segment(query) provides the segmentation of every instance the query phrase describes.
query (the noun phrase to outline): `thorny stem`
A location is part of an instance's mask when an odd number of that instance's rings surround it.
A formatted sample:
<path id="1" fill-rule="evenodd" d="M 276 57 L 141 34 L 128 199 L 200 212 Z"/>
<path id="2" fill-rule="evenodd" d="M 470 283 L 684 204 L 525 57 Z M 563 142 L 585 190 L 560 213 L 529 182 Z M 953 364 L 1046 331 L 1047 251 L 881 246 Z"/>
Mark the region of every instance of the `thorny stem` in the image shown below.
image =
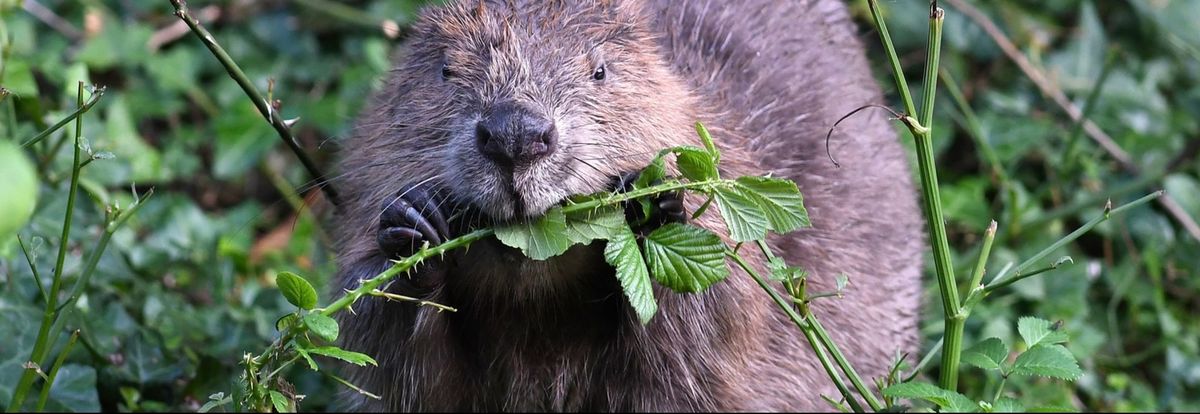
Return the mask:
<path id="1" fill-rule="evenodd" d="M 77 196 L 79 184 L 81 149 L 79 144 L 82 134 L 82 118 L 76 116 L 76 125 L 74 141 L 74 155 L 67 203 L 56 263 L 53 273 L 51 287 L 47 294 L 47 299 L 40 328 L 29 361 L 36 364 L 45 359 L 50 347 L 54 344 L 51 338 L 51 327 L 55 322 L 58 315 L 58 294 L 61 288 L 63 269 L 68 248 L 69 235 L 72 224 L 74 207 Z M 13 393 L 12 398 L 7 408 L 8 412 L 21 411 L 27 393 L 32 385 L 35 375 L 35 371 L 27 368 L 23 372 Z M 77 105 L 82 108 L 84 104 L 84 85 L 81 80 L 77 85 Z M 51 383 L 47 382 L 44 387 L 51 387 Z"/>
<path id="2" fill-rule="evenodd" d="M 51 389 L 56 377 L 66 358 L 77 341 L 80 334 L 80 330 L 75 330 L 71 335 L 67 343 L 56 360 L 48 374 L 46 381 L 46 385 L 41 389 L 35 410 L 37 412 L 42 412 L 48 400 Z"/>
<path id="3" fill-rule="evenodd" d="M 336 191 L 306 152 L 301 148 L 291 131 L 290 126 L 272 107 L 270 102 L 262 95 L 241 69 L 218 43 L 212 35 L 194 17 L 189 14 L 185 0 L 170 0 L 175 10 L 175 15 L 185 22 L 219 61 L 231 77 L 235 80 L 261 113 L 276 131 L 280 138 L 300 161 L 317 184 L 335 206 L 340 204 L 340 199 Z"/>
<path id="4" fill-rule="evenodd" d="M 73 120 L 87 112 L 99 102 L 100 98 L 104 95 L 105 89 L 101 87 L 95 89 L 87 102 L 79 107 L 72 113 L 55 124 L 31 138 L 21 144 L 22 148 L 28 148 L 36 144 L 54 132 L 60 129 Z"/>

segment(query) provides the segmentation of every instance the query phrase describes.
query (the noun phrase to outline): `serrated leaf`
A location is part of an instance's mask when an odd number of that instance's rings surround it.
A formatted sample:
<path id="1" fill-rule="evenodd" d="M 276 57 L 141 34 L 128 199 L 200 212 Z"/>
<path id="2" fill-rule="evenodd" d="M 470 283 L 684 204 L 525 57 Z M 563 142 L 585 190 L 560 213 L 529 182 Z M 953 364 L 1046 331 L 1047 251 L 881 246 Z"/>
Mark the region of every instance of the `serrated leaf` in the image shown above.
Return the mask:
<path id="1" fill-rule="evenodd" d="M 656 230 L 646 237 L 643 245 L 651 276 L 657 281 L 677 292 L 700 292 L 728 276 L 730 272 L 724 257 L 725 245 L 717 235 L 705 229 L 678 223 L 670 223 Z"/>
<path id="2" fill-rule="evenodd" d="M 992 337 L 980 342 L 964 351 L 961 355 L 962 362 L 987 370 L 999 370 L 1007 358 L 1008 350 L 1005 344 L 999 339 Z"/>
<path id="3" fill-rule="evenodd" d="M 291 272 L 280 272 L 277 276 L 276 281 L 277 285 L 289 303 L 302 309 L 308 310 L 314 308 L 317 303 L 317 292 L 309 282 L 303 278 Z"/>
<path id="4" fill-rule="evenodd" d="M 1052 328 L 1052 323 L 1043 319 L 1032 317 L 1021 317 L 1018 321 L 1018 331 L 1028 348 L 1032 348 L 1038 345 L 1047 344 L 1047 345 L 1067 342 L 1068 336 L 1064 333 Z"/>
<path id="5" fill-rule="evenodd" d="M 717 148 L 707 128 L 702 123 L 698 122 L 695 125 L 695 129 L 706 149 L 710 153 L 714 163 L 719 165 L 720 157 L 720 152 Z"/>
<path id="6" fill-rule="evenodd" d="M 1008 413 L 1025 412 L 1027 411 L 1021 403 L 1013 399 L 1005 397 L 998 398 L 993 405 L 992 412 L 995 413 Z"/>
<path id="7" fill-rule="evenodd" d="M 616 276 L 621 285 L 623 291 L 642 324 L 648 323 L 657 310 L 657 305 L 654 297 L 648 269 L 641 253 L 638 248 L 635 236 L 628 225 L 624 225 L 608 241 L 604 253 L 606 261 L 614 267 Z"/>
<path id="8" fill-rule="evenodd" d="M 644 168 L 634 182 L 634 188 L 644 188 L 652 186 L 656 182 L 662 180 L 666 175 L 665 161 L 664 157 L 669 153 L 669 150 L 664 150 L 659 153 L 651 162 L 648 166 Z"/>
<path id="9" fill-rule="evenodd" d="M 795 183 L 789 180 L 754 176 L 746 176 L 736 179 L 737 185 L 741 187 L 744 193 L 751 197 L 765 214 L 772 231 L 780 234 L 811 226 L 808 214 L 803 204 L 803 198 Z"/>
<path id="10" fill-rule="evenodd" d="M 308 348 L 307 352 L 334 358 L 360 366 L 372 365 L 377 367 L 377 362 L 369 356 L 364 354 L 345 350 L 332 346 L 324 346 L 320 347 Z"/>
<path id="11" fill-rule="evenodd" d="M 1078 379 L 1082 373 L 1074 356 L 1064 347 L 1060 345 L 1039 345 L 1029 349 L 1017 357 L 1013 364 L 1011 374 L 1016 375 L 1052 377 L 1072 381 Z"/>
<path id="12" fill-rule="evenodd" d="M 536 260 L 544 260 L 562 254 L 572 245 L 572 241 L 567 235 L 567 225 L 565 215 L 560 208 L 552 208 L 543 216 L 536 221 L 513 224 L 496 228 L 495 235 L 504 244 L 521 250 L 526 256 Z"/>
<path id="13" fill-rule="evenodd" d="M 291 402 L 284 395 L 279 392 L 274 390 L 270 390 L 269 395 L 273 406 L 277 412 L 283 413 L 290 412 L 294 412 L 291 408 Z"/>
<path id="14" fill-rule="evenodd" d="M 330 342 L 336 341 L 339 334 L 339 328 L 337 323 L 334 319 L 319 313 L 308 313 L 303 319 L 309 330 L 323 339 Z"/>
<path id="15" fill-rule="evenodd" d="M 611 206 L 568 217 L 567 234 L 572 244 L 585 244 L 595 240 L 607 240 L 613 238 L 623 227 L 627 227 L 624 211 L 617 206 Z"/>
<path id="16" fill-rule="evenodd" d="M 306 361 L 310 369 L 314 371 L 319 371 L 319 367 L 315 361 L 311 356 L 304 348 L 298 346 L 294 348 L 298 354 Z"/>
<path id="17" fill-rule="evenodd" d="M 883 394 L 888 397 L 895 398 L 918 399 L 928 401 L 949 412 L 975 412 L 980 410 L 977 403 L 964 395 L 926 383 L 908 382 L 893 385 L 883 390 Z"/>
<path id="18" fill-rule="evenodd" d="M 746 242 L 764 239 L 769 226 L 769 222 L 765 214 L 761 209 L 756 201 L 739 189 L 719 186 L 716 190 L 716 198 L 719 210 L 728 227 L 732 239 L 737 242 Z"/>
<path id="19" fill-rule="evenodd" d="M 684 146 L 680 147 L 674 149 L 677 159 L 677 166 L 681 174 L 686 178 L 692 181 L 703 181 L 718 178 L 718 172 L 717 167 L 711 155 L 705 150 L 700 148 Z"/>

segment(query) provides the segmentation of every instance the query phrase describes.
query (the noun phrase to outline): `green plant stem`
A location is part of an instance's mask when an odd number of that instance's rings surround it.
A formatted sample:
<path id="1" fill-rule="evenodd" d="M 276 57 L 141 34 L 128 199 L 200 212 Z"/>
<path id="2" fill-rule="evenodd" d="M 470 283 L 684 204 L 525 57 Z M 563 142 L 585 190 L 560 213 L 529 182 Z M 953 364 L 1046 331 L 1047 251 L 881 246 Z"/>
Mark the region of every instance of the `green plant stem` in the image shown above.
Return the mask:
<path id="1" fill-rule="evenodd" d="M 972 277 L 967 287 L 967 292 L 975 289 L 982 283 L 982 279 L 986 271 L 986 266 L 994 241 L 997 230 L 997 222 L 992 220 L 985 232 L 983 243 Z"/>
<path id="2" fill-rule="evenodd" d="M 1159 182 L 1168 174 L 1169 170 L 1159 170 L 1155 172 L 1140 176 L 1133 180 L 1102 192 L 1058 208 L 1036 217 L 1025 223 L 1024 226 L 1030 228 L 1037 228 L 1051 221 L 1078 213 L 1084 209 L 1091 208 L 1106 201 L 1152 185 Z"/>
<path id="3" fill-rule="evenodd" d="M 911 96 L 907 82 L 905 79 L 900 61 L 895 49 L 884 18 L 878 4 L 878 0 L 868 0 L 867 2 L 872 16 L 872 19 L 876 26 L 888 58 L 897 88 L 903 103 L 906 114 L 911 115 L 917 115 L 915 106 Z"/>
<path id="4" fill-rule="evenodd" d="M 97 103 L 104 94 L 105 88 L 97 88 L 86 103 L 80 106 L 72 113 L 55 124 L 39 133 L 33 137 L 25 141 L 21 144 L 22 148 L 28 148 L 36 144 L 54 132 L 60 129 L 72 121 L 86 113 Z"/>
<path id="5" fill-rule="evenodd" d="M 775 302 L 804 334 L 810 345 L 814 350 L 820 363 L 846 401 L 854 412 L 864 412 L 861 404 L 857 401 L 833 366 L 812 329 L 781 295 L 768 285 L 761 275 L 746 262 L 740 255 L 733 251 L 727 251 L 726 256 L 733 260 L 736 264 L 750 275 L 756 282 Z"/>
<path id="6" fill-rule="evenodd" d="M 1008 375 L 1002 375 L 1002 379 L 993 396 L 992 400 L 992 404 L 995 404 L 1001 397 L 1007 381 Z"/>
<path id="7" fill-rule="evenodd" d="M 852 384 L 859 393 L 874 411 L 881 411 L 884 407 L 872 392 L 863 382 L 860 376 L 845 357 L 814 314 L 810 312 L 805 318 L 821 343 L 829 352 L 833 356 L 834 360 L 850 380 Z"/>
<path id="8" fill-rule="evenodd" d="M 67 343 L 56 360 L 47 377 L 46 384 L 41 390 L 35 410 L 37 412 L 42 412 L 48 400 L 51 389 L 58 372 L 64 363 L 72 348 L 79 338 L 80 333 L 77 329 L 71 335 Z"/>
<path id="9" fill-rule="evenodd" d="M 67 203 L 56 264 L 53 273 L 51 287 L 48 292 L 45 310 L 36 340 L 29 361 L 36 363 L 44 360 L 52 344 L 50 328 L 54 323 L 58 314 L 57 298 L 61 287 L 63 269 L 68 248 L 69 236 L 72 223 L 74 206 L 77 197 L 79 181 L 81 150 L 79 143 L 82 133 L 82 118 L 77 116 L 76 123 L 74 153 L 73 163 Z M 23 372 L 13 393 L 12 398 L 7 408 L 8 412 L 20 411 L 24 403 L 26 395 L 32 385 L 35 375 L 34 370 L 26 368 Z M 83 82 L 78 82 L 77 97 L 77 103 L 80 108 L 84 105 L 83 94 Z M 44 387 L 51 387 L 52 383 L 46 383 Z"/>
<path id="10" fill-rule="evenodd" d="M 1077 239 L 1099 224 L 1108 220 L 1113 214 L 1120 214 L 1132 208 L 1140 206 L 1161 197 L 1164 193 L 1160 190 L 1121 206 L 1115 209 L 1111 208 L 1111 201 L 1102 215 L 1089 221 L 1071 233 L 1067 235 L 1020 264 L 1010 273 L 1005 273 L 997 276 L 995 280 L 984 288 L 984 294 L 988 294 L 996 290 L 1020 281 L 1041 272 L 1023 273 L 1029 268 L 1056 250 Z"/>
<path id="11" fill-rule="evenodd" d="M 340 199 L 337 192 L 328 181 L 314 162 L 299 145 L 286 121 L 273 110 L 270 103 L 257 89 L 241 69 L 218 43 L 212 35 L 194 17 L 189 14 L 185 0 L 170 0 L 175 10 L 175 15 L 186 23 L 218 60 L 275 130 L 281 139 L 299 160 L 316 183 L 335 206 L 340 204 Z"/>
<path id="12" fill-rule="evenodd" d="M 40 274 L 34 262 L 33 256 L 31 254 L 24 243 L 22 238 L 18 234 L 17 239 L 19 244 L 26 259 L 27 263 L 31 270 L 32 274 L 44 301 L 49 301 L 48 294 L 40 276 Z"/>

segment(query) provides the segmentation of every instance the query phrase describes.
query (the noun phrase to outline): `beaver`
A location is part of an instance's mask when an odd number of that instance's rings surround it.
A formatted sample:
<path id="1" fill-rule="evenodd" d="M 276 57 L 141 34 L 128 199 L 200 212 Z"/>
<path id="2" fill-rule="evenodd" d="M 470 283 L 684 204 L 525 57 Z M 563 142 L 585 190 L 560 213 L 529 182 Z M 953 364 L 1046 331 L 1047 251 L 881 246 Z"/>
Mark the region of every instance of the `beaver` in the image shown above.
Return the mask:
<path id="1" fill-rule="evenodd" d="M 922 225 L 905 153 L 884 116 L 862 115 L 843 122 L 829 147 L 842 167 L 827 160 L 825 134 L 839 117 L 862 105 L 882 101 L 846 5 L 841 0 L 703 0 L 463 0 L 423 10 L 400 50 L 393 70 L 346 141 L 340 166 L 345 199 L 336 216 L 339 271 L 332 290 L 352 289 L 425 243 L 437 244 L 476 226 L 535 218 L 570 195 L 621 190 L 613 181 L 642 169 L 664 147 L 700 143 L 692 127 L 697 120 L 708 127 L 722 152 L 723 176 L 768 175 L 794 180 L 803 194 L 813 226 L 768 240 L 788 262 L 807 269 L 812 291 L 835 289 L 835 276 L 844 272 L 852 280 L 844 298 L 817 301 L 814 310 L 864 378 L 884 375 L 897 352 L 916 349 L 923 241 Z M 659 311 L 645 326 L 638 321 L 603 255 L 604 242 L 575 246 L 560 256 L 538 262 L 490 238 L 426 262 L 388 286 L 389 291 L 456 307 L 456 313 L 368 296 L 340 315 L 342 347 L 374 356 L 379 367 L 346 367 L 347 379 L 382 399 L 347 393 L 344 408 L 371 411 L 578 411 L 828 410 L 819 395 L 838 396 L 801 333 L 749 276 L 738 271 L 701 294 L 680 294 L 655 285 Z M 693 196 L 674 203 L 663 198 L 658 223 L 680 219 L 679 208 L 694 212 L 702 201 Z M 710 212 L 693 223 L 723 234 L 725 225 Z M 750 257 L 753 267 L 766 269 L 762 257 Z"/>

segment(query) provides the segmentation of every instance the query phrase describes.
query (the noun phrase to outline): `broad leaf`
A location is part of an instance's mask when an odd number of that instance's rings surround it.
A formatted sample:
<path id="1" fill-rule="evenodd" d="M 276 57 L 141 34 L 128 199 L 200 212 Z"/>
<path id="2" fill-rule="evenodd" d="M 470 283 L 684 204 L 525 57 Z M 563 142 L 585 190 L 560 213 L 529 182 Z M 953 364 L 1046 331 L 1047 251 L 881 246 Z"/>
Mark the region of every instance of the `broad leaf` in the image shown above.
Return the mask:
<path id="1" fill-rule="evenodd" d="M 339 328 L 337 323 L 334 319 L 319 313 L 308 313 L 303 319 L 309 330 L 323 339 L 331 342 L 336 341 L 339 334 Z"/>
<path id="2" fill-rule="evenodd" d="M 999 370 L 1007 358 L 1008 350 L 1005 344 L 999 338 L 989 338 L 963 351 L 961 358 L 962 362 L 987 370 Z"/>
<path id="3" fill-rule="evenodd" d="M 662 180 L 666 175 L 665 160 L 665 156 L 670 153 L 670 150 L 663 150 L 656 156 L 648 166 L 643 169 L 633 183 L 634 188 L 644 188 L 652 186 L 656 182 Z"/>
<path id="4" fill-rule="evenodd" d="M 751 197 L 765 214 L 771 230 L 777 233 L 786 233 L 811 225 L 808 214 L 803 204 L 803 198 L 795 183 L 789 180 L 773 178 L 750 176 L 737 178 L 736 182 L 741 188 L 743 193 Z"/>
<path id="5" fill-rule="evenodd" d="M 277 277 L 276 282 L 279 288 L 287 300 L 292 304 L 302 309 L 308 310 L 314 308 L 317 304 L 317 292 L 310 283 L 303 278 L 291 272 L 280 272 Z"/>
<path id="6" fill-rule="evenodd" d="M 1068 338 L 1066 334 L 1052 327 L 1052 323 L 1043 319 L 1031 317 L 1021 317 L 1018 321 L 1018 331 L 1029 349 L 1042 344 L 1049 345 L 1067 342 Z"/>
<path id="7" fill-rule="evenodd" d="M 677 165 L 681 174 L 686 178 L 692 181 L 703 181 L 718 178 L 718 172 L 717 167 L 711 155 L 706 150 L 693 147 L 680 147 L 675 149 L 677 160 Z"/>
<path id="8" fill-rule="evenodd" d="M 272 389 L 269 394 L 272 404 L 276 411 L 281 413 L 294 412 L 292 402 L 279 392 Z"/>
<path id="9" fill-rule="evenodd" d="M 761 209 L 756 201 L 738 188 L 718 187 L 716 191 L 716 199 L 720 212 L 728 227 L 732 239 L 737 242 L 746 242 L 764 239 L 768 230 L 769 222 L 765 214 Z"/>
<path id="10" fill-rule="evenodd" d="M 533 222 L 518 223 L 496 228 L 495 235 L 504 244 L 521 250 L 526 256 L 536 260 L 544 260 L 562 254 L 573 244 L 568 236 L 566 218 L 561 208 L 551 208 L 544 216 Z"/>
<path id="11" fill-rule="evenodd" d="M 1014 362 L 1011 374 L 1018 375 L 1050 377 L 1073 381 L 1079 378 L 1082 373 L 1074 356 L 1064 347 L 1060 345 L 1040 345 L 1029 349 L 1017 357 Z"/>
<path id="12" fill-rule="evenodd" d="M 657 281 L 677 292 L 700 292 L 728 276 L 730 272 L 724 257 L 725 245 L 717 235 L 702 228 L 676 223 L 670 223 L 656 230 L 646 237 L 644 244 L 645 253 L 652 277 Z"/>
<path id="13" fill-rule="evenodd" d="M 99 412 L 101 408 L 97 391 L 97 379 L 95 367 L 75 364 L 66 364 L 61 367 L 50 390 L 49 400 L 46 408 L 52 411 L 69 412 Z"/>
<path id="14" fill-rule="evenodd" d="M 642 255 L 639 250 L 635 237 L 628 225 L 624 225 L 608 241 L 604 253 L 606 261 L 614 267 L 617 278 L 631 306 L 634 310 L 642 324 L 648 323 L 657 310 L 657 305 L 655 300 L 648 270 Z"/>
<path id="15" fill-rule="evenodd" d="M 567 235 L 572 244 L 585 244 L 595 240 L 607 240 L 612 238 L 626 226 L 624 211 L 616 206 L 611 206 L 578 214 L 567 218 Z"/>
<path id="16" fill-rule="evenodd" d="M 307 352 L 334 358 L 360 366 L 373 365 L 378 365 L 374 359 L 367 355 L 360 353 L 344 350 L 340 348 L 332 346 L 324 346 L 320 347 L 308 348 Z"/>
<path id="17" fill-rule="evenodd" d="M 969 398 L 959 393 L 943 389 L 928 383 L 908 382 L 893 385 L 883 390 L 884 396 L 895 398 L 918 399 L 928 401 L 949 412 L 975 412 L 980 410 L 978 404 Z"/>

